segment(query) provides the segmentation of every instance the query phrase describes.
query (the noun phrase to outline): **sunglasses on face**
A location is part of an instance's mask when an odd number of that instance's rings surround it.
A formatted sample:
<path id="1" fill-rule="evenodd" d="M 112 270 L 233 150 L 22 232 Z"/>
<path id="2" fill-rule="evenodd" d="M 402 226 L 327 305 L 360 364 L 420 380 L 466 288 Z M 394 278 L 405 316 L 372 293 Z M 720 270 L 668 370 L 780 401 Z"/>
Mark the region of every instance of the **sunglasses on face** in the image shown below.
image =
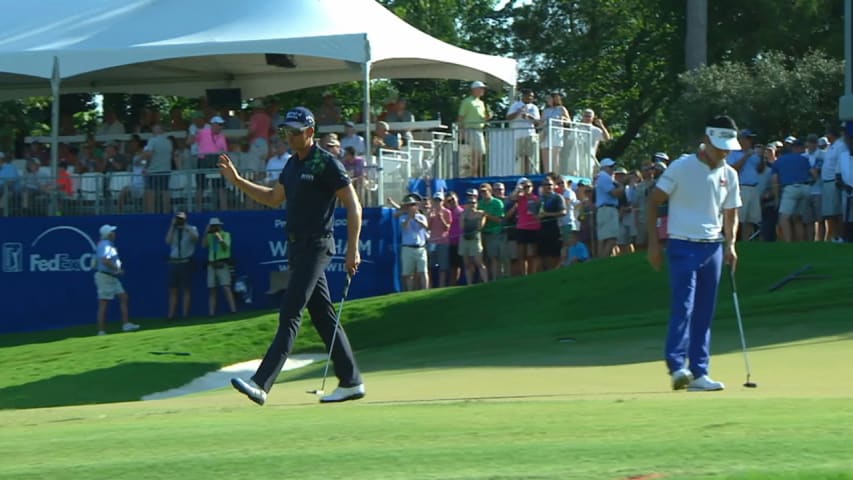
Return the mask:
<path id="1" fill-rule="evenodd" d="M 308 127 L 300 128 L 283 127 L 279 130 L 286 136 L 297 136 L 302 134 L 307 128 Z"/>
<path id="2" fill-rule="evenodd" d="M 555 185 L 552 183 L 543 183 L 542 186 L 545 187 L 552 187 Z"/>

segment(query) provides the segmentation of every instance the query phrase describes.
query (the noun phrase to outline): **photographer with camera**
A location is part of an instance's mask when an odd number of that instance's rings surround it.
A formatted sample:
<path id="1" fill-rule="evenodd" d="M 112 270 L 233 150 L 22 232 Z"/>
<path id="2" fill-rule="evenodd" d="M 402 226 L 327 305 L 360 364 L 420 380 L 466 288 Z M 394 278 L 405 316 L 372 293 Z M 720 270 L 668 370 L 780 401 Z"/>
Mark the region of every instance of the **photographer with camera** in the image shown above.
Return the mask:
<path id="1" fill-rule="evenodd" d="M 183 318 L 188 318 L 191 302 L 192 278 L 193 266 L 192 259 L 199 236 L 198 230 L 195 226 L 187 224 L 187 216 L 185 212 L 178 212 L 173 218 L 165 239 L 166 244 L 170 246 L 170 250 L 168 262 L 169 266 L 169 295 L 168 320 L 174 320 L 178 302 L 179 290 L 183 290 Z"/>
<path id="2" fill-rule="evenodd" d="M 202 240 L 202 247 L 208 249 L 207 276 L 207 284 L 209 291 L 209 316 L 214 317 L 216 310 L 217 302 L 216 287 L 221 286 L 231 313 L 236 313 L 235 301 L 231 287 L 231 276 L 230 272 L 231 254 L 231 234 L 223 229 L 223 224 L 219 218 L 213 217 L 209 222 Z"/>

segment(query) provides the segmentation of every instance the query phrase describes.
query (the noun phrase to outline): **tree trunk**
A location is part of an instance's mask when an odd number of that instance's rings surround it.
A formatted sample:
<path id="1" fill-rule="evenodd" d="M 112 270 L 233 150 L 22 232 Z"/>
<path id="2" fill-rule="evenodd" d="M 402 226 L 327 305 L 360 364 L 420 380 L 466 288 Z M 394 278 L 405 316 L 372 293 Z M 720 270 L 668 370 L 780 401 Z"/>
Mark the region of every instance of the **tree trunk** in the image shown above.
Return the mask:
<path id="1" fill-rule="evenodd" d="M 704 65 L 707 64 L 707 39 L 708 17 L 708 0 L 687 0 L 686 18 L 685 63 L 687 71 L 691 71 Z"/>

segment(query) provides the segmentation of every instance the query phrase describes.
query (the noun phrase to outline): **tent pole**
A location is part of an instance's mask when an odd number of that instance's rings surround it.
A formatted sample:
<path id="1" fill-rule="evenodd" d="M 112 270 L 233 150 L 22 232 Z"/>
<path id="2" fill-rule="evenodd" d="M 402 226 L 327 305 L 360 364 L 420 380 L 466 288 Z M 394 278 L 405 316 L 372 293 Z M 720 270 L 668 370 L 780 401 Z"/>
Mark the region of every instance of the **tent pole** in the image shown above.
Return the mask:
<path id="1" fill-rule="evenodd" d="M 51 81 L 52 103 L 51 126 L 51 173 L 55 183 L 58 178 L 58 152 L 59 144 L 58 140 L 59 132 L 60 101 L 59 97 L 60 93 L 60 83 L 59 62 L 58 57 L 54 57 L 53 67 Z M 58 195 L 53 195 L 51 202 L 51 215 L 58 215 L 59 211 L 58 199 Z"/>
<path id="2" fill-rule="evenodd" d="M 370 89 L 371 63 L 368 59 L 363 65 L 363 78 L 364 90 L 362 114 L 364 123 L 365 157 L 365 163 L 376 168 L 375 178 L 378 183 L 377 187 L 378 207 L 384 203 L 384 186 L 383 186 L 381 165 L 378 165 L 378 154 L 376 159 L 373 158 L 372 138 L 371 123 L 372 117 L 370 109 L 371 101 Z"/>

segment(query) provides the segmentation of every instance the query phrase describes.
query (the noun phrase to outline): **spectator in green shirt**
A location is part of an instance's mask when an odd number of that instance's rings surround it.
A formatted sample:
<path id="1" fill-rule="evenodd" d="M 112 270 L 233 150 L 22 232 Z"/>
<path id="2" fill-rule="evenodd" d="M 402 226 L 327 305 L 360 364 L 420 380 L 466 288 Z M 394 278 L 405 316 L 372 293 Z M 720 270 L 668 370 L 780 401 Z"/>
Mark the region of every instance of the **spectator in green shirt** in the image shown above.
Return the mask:
<path id="1" fill-rule="evenodd" d="M 482 230 L 485 253 L 490 266 L 492 280 L 505 276 L 509 276 L 509 272 L 501 273 L 501 259 L 506 258 L 507 238 L 503 227 L 504 211 L 504 202 L 500 199 L 493 196 L 491 184 L 484 183 L 479 186 L 479 197 L 477 209 L 485 213 L 486 223 Z"/>
<path id="2" fill-rule="evenodd" d="M 210 218 L 205 234 L 202 239 L 202 246 L 208 250 L 207 282 L 209 290 L 209 316 L 215 316 L 217 302 L 216 287 L 221 286 L 231 313 L 236 313 L 236 307 L 231 285 L 230 262 L 232 253 L 231 249 L 232 245 L 230 233 L 223 229 L 223 224 L 219 218 Z"/>

